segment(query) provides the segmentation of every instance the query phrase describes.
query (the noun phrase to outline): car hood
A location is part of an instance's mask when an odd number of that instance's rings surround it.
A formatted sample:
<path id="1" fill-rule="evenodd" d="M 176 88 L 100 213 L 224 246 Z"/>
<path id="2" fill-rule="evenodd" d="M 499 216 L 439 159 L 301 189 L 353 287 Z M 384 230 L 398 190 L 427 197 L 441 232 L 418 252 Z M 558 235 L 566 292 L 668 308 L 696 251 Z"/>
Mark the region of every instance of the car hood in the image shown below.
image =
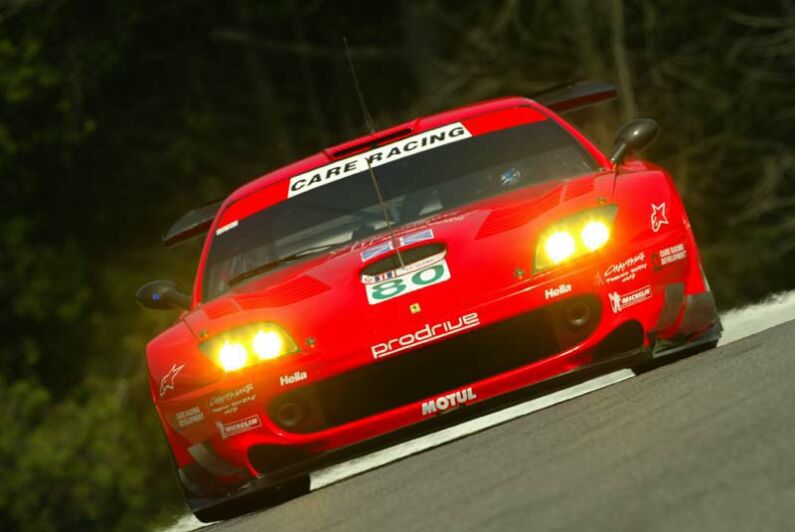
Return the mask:
<path id="1" fill-rule="evenodd" d="M 373 344 L 436 321 L 453 319 L 530 279 L 533 271 L 533 255 L 538 233 L 551 222 L 577 211 L 598 206 L 612 197 L 613 173 L 604 172 L 523 188 L 436 215 L 396 229 L 395 236 L 409 242 L 405 248 L 437 242 L 444 246 L 450 279 L 376 304 L 369 302 L 361 276 L 362 268 L 389 255 L 390 234 L 382 234 L 259 276 L 216 299 L 199 306 L 183 318 L 198 340 L 207 340 L 236 327 L 258 322 L 275 322 L 290 333 L 303 350 L 334 357 L 368 357 Z M 412 243 L 412 236 L 423 239 Z"/>

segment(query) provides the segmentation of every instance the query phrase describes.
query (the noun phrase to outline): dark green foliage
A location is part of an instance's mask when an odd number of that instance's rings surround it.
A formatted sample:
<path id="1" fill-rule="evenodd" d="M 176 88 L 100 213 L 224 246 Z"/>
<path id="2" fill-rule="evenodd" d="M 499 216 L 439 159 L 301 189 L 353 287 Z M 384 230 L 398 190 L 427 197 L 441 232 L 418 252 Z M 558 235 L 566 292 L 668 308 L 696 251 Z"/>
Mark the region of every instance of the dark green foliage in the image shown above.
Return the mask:
<path id="1" fill-rule="evenodd" d="M 456 105 L 508 94 L 527 94 L 565 79 L 592 78 L 616 82 L 622 101 L 574 117 L 604 149 L 609 149 L 614 129 L 625 119 L 644 115 L 659 120 L 663 133 L 647 155 L 672 170 L 685 197 L 719 304 L 728 308 L 795 285 L 790 266 L 795 262 L 795 157 L 792 149 L 795 97 L 792 87 L 795 62 L 795 7 L 792 2 L 627 2 L 620 0 L 449 2 L 427 0 L 397 3 L 268 1 L 210 2 L 195 0 L 82 2 L 17 0 L 0 8 L 0 374 L 0 530 L 138 530 L 184 509 L 148 393 L 143 354 L 146 340 L 169 325 L 173 315 L 142 311 L 133 303 L 136 287 L 153 278 L 170 278 L 189 289 L 199 245 L 189 244 L 167 252 L 159 244 L 159 235 L 184 211 L 226 194 L 258 174 L 365 131 L 342 50 L 341 37 L 347 35 L 376 126 L 384 127 Z"/>

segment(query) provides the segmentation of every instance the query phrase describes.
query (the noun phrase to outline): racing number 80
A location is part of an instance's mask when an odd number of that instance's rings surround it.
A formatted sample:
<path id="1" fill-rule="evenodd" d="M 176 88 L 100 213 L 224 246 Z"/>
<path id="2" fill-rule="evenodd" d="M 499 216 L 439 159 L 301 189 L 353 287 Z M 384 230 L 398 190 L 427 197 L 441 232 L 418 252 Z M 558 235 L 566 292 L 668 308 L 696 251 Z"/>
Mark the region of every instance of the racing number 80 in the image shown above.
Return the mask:
<path id="1" fill-rule="evenodd" d="M 379 300 L 385 300 L 396 296 L 402 293 L 408 288 L 412 288 L 410 291 L 429 285 L 441 280 L 444 275 L 445 271 L 443 264 L 437 264 L 433 266 L 417 272 L 408 278 L 399 278 L 383 282 L 372 287 L 371 298 Z"/>

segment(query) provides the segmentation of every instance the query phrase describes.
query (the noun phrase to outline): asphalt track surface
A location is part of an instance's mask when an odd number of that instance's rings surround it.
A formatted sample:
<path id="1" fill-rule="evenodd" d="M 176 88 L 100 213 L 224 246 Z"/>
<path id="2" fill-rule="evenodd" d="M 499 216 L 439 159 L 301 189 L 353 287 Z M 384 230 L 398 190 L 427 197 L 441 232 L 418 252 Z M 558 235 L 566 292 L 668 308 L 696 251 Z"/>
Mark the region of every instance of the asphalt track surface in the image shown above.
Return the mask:
<path id="1" fill-rule="evenodd" d="M 602 389 L 326 487 L 271 509 L 201 528 L 212 532 L 277 531 L 555 530 L 795 530 L 795 320 L 760 333 L 668 365 Z"/>

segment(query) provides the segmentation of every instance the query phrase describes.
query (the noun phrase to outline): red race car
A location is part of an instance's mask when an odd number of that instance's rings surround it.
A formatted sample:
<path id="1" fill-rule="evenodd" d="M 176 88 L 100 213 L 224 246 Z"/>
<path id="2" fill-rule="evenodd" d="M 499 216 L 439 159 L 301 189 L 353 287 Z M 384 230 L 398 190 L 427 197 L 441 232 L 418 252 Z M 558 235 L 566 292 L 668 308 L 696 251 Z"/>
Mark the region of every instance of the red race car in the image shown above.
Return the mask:
<path id="1" fill-rule="evenodd" d="M 167 245 L 207 233 L 191 297 L 167 281 L 154 281 L 139 289 L 138 301 L 147 308 L 184 308 L 178 322 L 147 344 L 149 387 L 190 506 L 199 519 L 207 521 L 234 515 L 249 497 L 299 491 L 308 487 L 308 473 L 395 437 L 427 428 L 481 408 L 522 389 L 529 390 L 599 367 L 631 367 L 674 352 L 699 350 L 715 345 L 722 329 L 686 213 L 669 173 L 653 164 L 624 157 L 647 146 L 658 133 L 653 120 L 633 120 L 618 131 L 612 155 L 606 156 L 558 114 L 615 96 L 614 88 L 590 81 L 556 88 L 529 99 L 512 96 L 420 118 L 325 150 L 252 181 L 223 200 L 188 213 L 163 237 Z"/>

